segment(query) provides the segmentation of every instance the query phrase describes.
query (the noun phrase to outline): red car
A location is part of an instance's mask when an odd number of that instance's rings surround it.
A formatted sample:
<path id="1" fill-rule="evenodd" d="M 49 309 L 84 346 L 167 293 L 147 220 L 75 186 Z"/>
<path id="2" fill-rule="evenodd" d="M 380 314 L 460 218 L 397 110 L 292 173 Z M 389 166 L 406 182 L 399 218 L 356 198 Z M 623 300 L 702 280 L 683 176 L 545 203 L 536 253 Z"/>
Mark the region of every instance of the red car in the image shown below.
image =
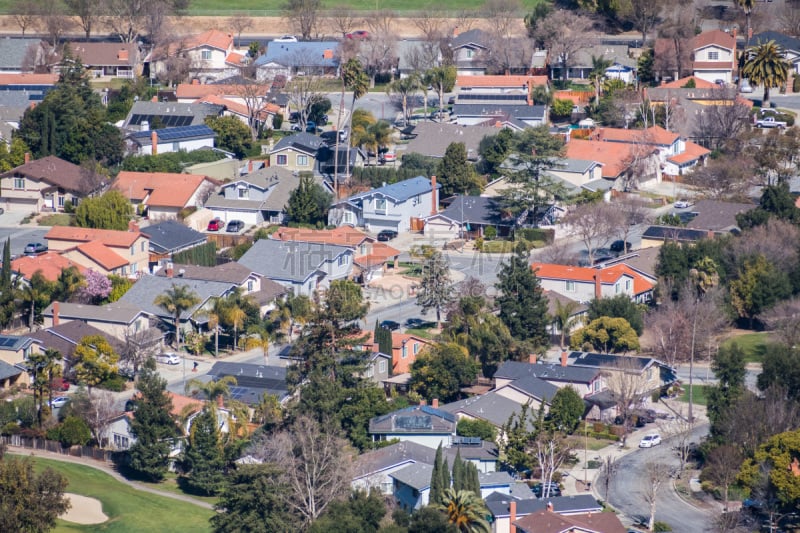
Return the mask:
<path id="1" fill-rule="evenodd" d="M 356 30 L 358 31 L 350 32 L 345 34 L 345 38 L 348 39 L 364 40 L 369 39 L 369 32 L 365 30 Z"/>
<path id="2" fill-rule="evenodd" d="M 50 386 L 51 391 L 57 391 L 61 392 L 69 390 L 70 386 L 69 382 L 63 378 L 56 378 L 51 381 Z"/>
<path id="3" fill-rule="evenodd" d="M 209 222 L 207 227 L 207 231 L 220 231 L 224 224 L 223 223 L 219 218 L 214 218 L 216 219 L 213 219 Z"/>

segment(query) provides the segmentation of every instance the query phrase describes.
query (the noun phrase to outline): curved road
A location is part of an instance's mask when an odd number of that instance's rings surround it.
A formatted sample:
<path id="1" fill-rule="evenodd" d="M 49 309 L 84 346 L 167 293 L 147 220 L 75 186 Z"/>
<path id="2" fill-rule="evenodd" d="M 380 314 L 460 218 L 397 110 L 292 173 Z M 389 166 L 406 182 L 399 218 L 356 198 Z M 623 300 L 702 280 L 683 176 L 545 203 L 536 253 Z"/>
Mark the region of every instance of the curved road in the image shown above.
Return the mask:
<path id="1" fill-rule="evenodd" d="M 662 445 L 647 449 L 638 449 L 625 455 L 617 460 L 617 472 L 612 481 L 609 493 L 609 503 L 634 521 L 642 518 L 646 521 L 649 517 L 649 506 L 644 497 L 645 489 L 644 471 L 646 462 L 653 460 L 678 467 L 679 461 L 672 449 L 672 439 L 665 439 Z M 671 481 L 664 484 L 659 494 L 656 509 L 656 520 L 665 522 L 672 526 L 672 530 L 684 533 L 704 533 L 712 530 L 713 513 L 693 506 L 681 499 L 673 489 Z M 694 429 L 691 440 L 697 442 L 708 433 L 708 423 Z M 603 486 L 600 481 L 597 486 Z"/>

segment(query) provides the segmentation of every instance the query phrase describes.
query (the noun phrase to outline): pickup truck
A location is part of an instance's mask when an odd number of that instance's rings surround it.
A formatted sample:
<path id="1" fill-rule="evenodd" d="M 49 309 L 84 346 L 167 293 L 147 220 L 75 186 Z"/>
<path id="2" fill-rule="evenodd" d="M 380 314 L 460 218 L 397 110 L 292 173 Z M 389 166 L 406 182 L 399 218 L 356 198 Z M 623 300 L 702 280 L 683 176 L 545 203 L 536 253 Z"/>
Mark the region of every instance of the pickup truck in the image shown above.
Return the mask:
<path id="1" fill-rule="evenodd" d="M 784 121 L 779 121 L 772 117 L 766 117 L 757 121 L 756 122 L 756 127 L 763 128 L 783 128 L 787 127 L 787 123 Z"/>

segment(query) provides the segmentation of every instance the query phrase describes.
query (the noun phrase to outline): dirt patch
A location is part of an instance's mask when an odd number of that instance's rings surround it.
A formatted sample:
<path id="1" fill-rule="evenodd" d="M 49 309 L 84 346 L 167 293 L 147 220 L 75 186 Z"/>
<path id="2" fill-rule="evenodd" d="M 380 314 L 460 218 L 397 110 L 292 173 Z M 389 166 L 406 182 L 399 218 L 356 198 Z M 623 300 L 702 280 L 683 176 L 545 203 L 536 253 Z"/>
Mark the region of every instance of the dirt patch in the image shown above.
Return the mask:
<path id="1" fill-rule="evenodd" d="M 60 518 L 66 521 L 84 525 L 93 524 L 99 524 L 107 521 L 109 517 L 102 512 L 102 503 L 97 499 L 71 493 L 64 493 L 71 503 L 71 508 L 65 513 Z"/>

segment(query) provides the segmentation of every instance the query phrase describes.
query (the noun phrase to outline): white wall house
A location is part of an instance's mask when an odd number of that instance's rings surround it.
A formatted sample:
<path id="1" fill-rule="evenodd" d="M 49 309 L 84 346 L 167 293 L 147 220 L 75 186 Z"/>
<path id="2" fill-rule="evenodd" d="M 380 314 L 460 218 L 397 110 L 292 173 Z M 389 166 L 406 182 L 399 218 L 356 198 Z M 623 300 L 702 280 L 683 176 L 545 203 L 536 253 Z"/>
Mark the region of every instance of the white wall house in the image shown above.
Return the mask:
<path id="1" fill-rule="evenodd" d="M 203 148 L 215 146 L 216 133 L 206 125 L 193 126 L 136 132 L 128 135 L 131 151 L 139 155 L 151 155 L 182 151 L 188 152 Z M 156 150 L 152 149 L 155 144 Z"/>

